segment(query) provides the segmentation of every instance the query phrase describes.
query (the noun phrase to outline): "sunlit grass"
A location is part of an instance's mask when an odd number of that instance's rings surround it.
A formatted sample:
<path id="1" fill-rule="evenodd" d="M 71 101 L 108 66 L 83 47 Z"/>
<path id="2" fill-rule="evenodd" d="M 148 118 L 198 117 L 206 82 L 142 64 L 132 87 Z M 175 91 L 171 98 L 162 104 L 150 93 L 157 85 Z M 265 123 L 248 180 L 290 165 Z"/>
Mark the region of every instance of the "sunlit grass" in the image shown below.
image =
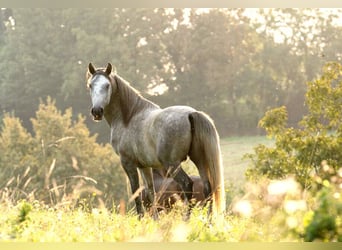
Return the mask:
<path id="1" fill-rule="evenodd" d="M 245 177 L 244 175 L 250 161 L 248 159 L 244 159 L 245 154 L 249 153 L 253 153 L 254 147 L 260 144 L 268 146 L 273 145 L 274 141 L 264 136 L 250 136 L 248 137 L 230 137 L 221 139 L 221 149 L 223 161 L 224 168 L 225 180 L 232 182 L 236 184 L 241 185 L 245 182 Z"/>
<path id="2" fill-rule="evenodd" d="M 38 201 L 20 201 L 15 203 L 2 194 L 0 201 L 0 241 L 29 242 L 212 242 L 216 241 L 225 242 L 261 241 L 267 242 L 312 240 L 316 238 L 320 239 L 318 233 L 324 233 L 321 238 L 325 240 L 341 241 L 340 235 L 341 225 L 340 207 L 341 199 L 340 195 L 342 173 L 340 168 L 331 179 L 322 180 L 319 176 L 315 176 L 317 183 L 322 185 L 326 188 L 316 196 L 302 189 L 292 176 L 281 180 L 270 180 L 262 177 L 257 183 L 244 182 L 241 186 L 241 192 L 237 194 L 238 185 L 226 186 L 227 209 L 225 215 L 219 220 L 208 220 L 206 207 L 195 207 L 189 219 L 184 221 L 184 214 L 187 208 L 181 203 L 176 203 L 175 207 L 168 213 L 159 213 L 159 220 L 155 220 L 147 213 L 140 221 L 136 215 L 134 207 L 125 203 L 123 207 L 130 207 L 129 211 L 118 209 L 109 210 L 93 206 L 86 200 L 82 206 L 69 205 L 72 203 L 60 203 L 53 206 L 48 206 Z M 248 144 L 238 138 L 223 139 L 223 154 L 235 151 L 235 156 L 244 154 L 253 148 L 252 141 L 256 144 L 260 142 L 260 138 L 255 140 L 250 138 Z M 332 220 L 336 219 L 334 231 L 323 231 L 325 223 Z M 273 143 L 271 140 L 265 143 Z M 329 214 L 334 211 L 333 215 Z"/>
<path id="3" fill-rule="evenodd" d="M 235 197 L 227 209 L 225 214 L 219 220 L 208 218 L 207 207 L 195 207 L 192 211 L 190 218 L 184 221 L 186 206 L 179 201 L 169 213 L 161 212 L 157 220 L 153 219 L 147 212 L 140 221 L 136 215 L 134 209 L 124 213 L 112 212 L 106 209 L 62 206 L 50 207 L 36 201 L 21 201 L 15 205 L 1 199 L 0 206 L 0 241 L 29 242 L 216 242 L 231 242 L 258 241 L 267 242 L 312 240 L 316 238 L 326 240 L 340 241 L 340 197 L 336 198 L 333 194 L 337 191 L 332 184 L 326 184 L 328 188 L 314 196 L 309 194 L 290 178 L 283 180 L 270 180 L 264 179 L 257 183 L 249 183 L 246 187 L 245 193 L 240 197 Z M 333 223 L 334 227 L 326 231 L 325 226 L 327 221 Z M 329 215 L 333 210 L 336 215 Z M 279 191 L 279 186 L 284 187 Z M 317 233 L 323 233 L 322 237 Z"/>
<path id="4" fill-rule="evenodd" d="M 144 241 L 218 241 L 268 240 L 274 237 L 264 232 L 265 226 L 248 217 L 244 218 L 228 212 L 223 221 L 218 225 L 208 222 L 206 209 L 200 208 L 195 208 L 188 222 L 183 220 L 184 207 L 180 206 L 168 213 L 161 214 L 156 222 L 147 214 L 142 220 L 138 220 L 133 208 L 125 215 L 109 211 L 105 209 L 93 209 L 89 210 L 72 208 L 59 204 L 55 207 L 48 207 L 37 201 L 31 202 L 23 202 L 13 205 L 4 198 L 0 204 L 0 241 L 65 242 L 82 241 L 80 242 L 117 241 Z M 261 137 L 248 137 L 246 138 L 228 138 L 222 139 L 222 151 L 225 169 L 225 179 L 232 180 L 242 179 L 246 165 L 242 160 L 243 155 L 252 151 L 254 146 L 265 138 Z M 30 208 L 26 215 L 20 215 L 23 211 L 23 205 Z M 227 186 L 227 190 L 232 187 Z M 24 218 L 20 220 L 20 216 Z"/>
<path id="5" fill-rule="evenodd" d="M 94 209 L 90 212 L 84 211 L 84 209 L 73 209 L 60 207 L 56 209 L 45 206 L 37 202 L 30 203 L 23 201 L 14 206 L 4 203 L 0 204 L 0 221 L 1 225 L 0 230 L 0 241 L 47 242 L 205 242 L 222 241 L 229 242 L 252 241 L 278 241 L 280 238 L 279 230 L 269 224 L 271 221 L 263 222 L 254 218 L 240 216 L 236 214 L 228 213 L 224 216 L 223 220 L 218 222 L 208 220 L 206 208 L 195 207 L 189 220 L 184 220 L 184 206 L 178 204 L 170 213 L 161 213 L 158 220 L 154 220 L 148 213 L 140 220 L 133 212 L 123 215 L 116 213 L 112 213 L 105 209 Z M 29 207 L 28 212 L 22 217 L 23 211 Z"/>

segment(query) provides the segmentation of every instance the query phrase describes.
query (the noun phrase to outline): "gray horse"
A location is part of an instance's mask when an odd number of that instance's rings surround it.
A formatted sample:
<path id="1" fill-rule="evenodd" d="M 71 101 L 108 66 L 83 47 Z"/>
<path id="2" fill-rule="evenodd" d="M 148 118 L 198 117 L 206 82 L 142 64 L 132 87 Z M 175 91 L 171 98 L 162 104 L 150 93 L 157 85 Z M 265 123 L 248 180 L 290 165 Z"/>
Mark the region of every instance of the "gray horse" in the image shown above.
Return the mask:
<path id="1" fill-rule="evenodd" d="M 224 213 L 225 207 L 225 200 L 222 162 L 219 141 L 219 137 L 213 122 L 207 115 L 188 106 L 173 106 L 163 109 L 143 97 L 127 82 L 112 70 L 112 66 L 109 62 L 106 68 L 96 68 L 89 62 L 86 79 L 92 102 L 91 113 L 95 121 L 100 121 L 104 117 L 110 127 L 110 141 L 115 151 L 120 157 L 121 163 L 129 179 L 133 195 L 139 188 L 138 168 L 140 170 L 147 187 L 146 192 L 150 206 L 154 204 L 155 192 L 151 169 L 162 169 L 168 172 L 181 187 L 189 201 L 192 197 L 193 183 L 191 179 L 179 165 L 189 156 L 196 166 L 204 185 L 203 190 L 206 199 L 210 200 L 210 211 L 215 215 Z M 136 209 L 139 216 L 143 216 L 144 210 L 140 195 L 136 195 L 135 199 Z"/>

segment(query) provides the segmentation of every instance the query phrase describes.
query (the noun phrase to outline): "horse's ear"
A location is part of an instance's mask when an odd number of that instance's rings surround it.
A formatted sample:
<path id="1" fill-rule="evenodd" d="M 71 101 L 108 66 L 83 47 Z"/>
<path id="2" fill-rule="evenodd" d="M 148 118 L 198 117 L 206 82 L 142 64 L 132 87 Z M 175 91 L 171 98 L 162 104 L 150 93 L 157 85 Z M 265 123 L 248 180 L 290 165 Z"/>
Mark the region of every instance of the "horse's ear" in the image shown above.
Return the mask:
<path id="1" fill-rule="evenodd" d="M 110 75 L 112 71 L 112 67 L 113 68 L 111 63 L 108 63 L 106 68 L 105 73 L 108 75 Z"/>
<path id="2" fill-rule="evenodd" d="M 88 70 L 90 74 L 94 74 L 96 70 L 95 69 L 93 65 L 91 64 L 93 63 L 89 63 L 88 68 Z"/>

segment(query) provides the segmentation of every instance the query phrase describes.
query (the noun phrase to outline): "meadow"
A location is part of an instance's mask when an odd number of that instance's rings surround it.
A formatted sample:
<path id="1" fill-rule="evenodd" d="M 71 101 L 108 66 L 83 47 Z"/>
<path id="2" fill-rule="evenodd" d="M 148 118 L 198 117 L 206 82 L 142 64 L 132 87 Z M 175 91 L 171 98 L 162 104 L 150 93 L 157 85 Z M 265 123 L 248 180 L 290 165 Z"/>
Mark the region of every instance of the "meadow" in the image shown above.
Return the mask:
<path id="1" fill-rule="evenodd" d="M 290 176 L 278 180 L 261 177 L 252 182 L 245 178 L 245 172 L 252 163 L 244 156 L 248 153 L 253 153 L 255 147 L 260 144 L 270 146 L 274 145 L 274 141 L 263 137 L 243 137 L 225 138 L 221 140 L 221 146 L 225 173 L 226 203 L 227 207 L 224 215 L 217 220 L 208 220 L 207 207 L 196 206 L 188 220 L 183 220 L 187 208 L 180 202 L 169 212 L 161 211 L 158 220 L 154 220 L 148 212 L 140 221 L 136 215 L 133 203 L 127 203 L 123 200 L 115 208 L 110 210 L 103 206 L 98 206 L 92 203 L 95 199 L 97 194 L 87 199 L 80 200 L 76 207 L 74 202 L 66 200 L 49 205 L 38 199 L 32 199 L 28 194 L 25 199 L 13 201 L 4 188 L 0 194 L 0 242 L 252 242 L 276 242 L 331 241 L 342 241 L 342 228 L 341 205 L 342 199 L 340 191 L 342 183 L 342 167 L 336 173 L 327 164 L 323 169 L 325 177 L 312 176 L 313 192 L 303 189 L 299 182 Z M 197 173 L 188 161 L 185 165 L 186 170 L 191 173 Z M 128 195 L 122 192 L 122 196 Z"/>
<path id="2" fill-rule="evenodd" d="M 224 167 L 225 173 L 225 180 L 232 182 L 237 183 L 241 186 L 245 181 L 245 176 L 244 176 L 246 169 L 250 163 L 248 159 L 244 159 L 244 156 L 248 153 L 252 153 L 255 146 L 262 144 L 268 146 L 273 145 L 274 141 L 264 136 L 247 136 L 245 137 L 233 137 L 225 138 L 221 139 L 221 152 L 223 160 Z"/>
<path id="3" fill-rule="evenodd" d="M 3 199 L 0 205 L 0 241 L 49 242 L 101 242 L 105 241 L 112 242 L 160 242 L 206 242 L 221 241 L 230 242 L 253 241 L 301 241 L 296 236 L 286 220 L 285 213 L 280 204 L 285 201 L 283 196 L 273 197 L 279 204 L 275 206 L 261 202 L 257 205 L 255 200 L 249 203 L 242 199 L 241 202 L 236 202 L 246 194 L 243 190 L 247 187 L 244 176 L 244 172 L 248 165 L 248 160 L 242 159 L 245 154 L 253 152 L 253 147 L 260 143 L 269 145 L 274 142 L 263 137 L 236 137 L 232 138 L 226 138 L 221 141 L 227 188 L 227 193 L 230 198 L 224 219 L 217 223 L 210 223 L 207 219 L 207 208 L 196 207 L 188 221 L 183 221 L 184 207 L 180 202 L 170 213 L 161 213 L 159 220 L 155 221 L 147 213 L 142 220 L 138 220 L 133 208 L 128 211 L 111 212 L 103 208 L 84 209 L 84 207 L 73 208 L 59 204 L 53 207 L 45 205 L 38 201 L 22 201 L 15 205 Z M 300 190 L 293 190 L 293 185 L 283 192 L 300 192 Z M 299 214 L 293 213 L 295 219 Z M 258 187 L 261 196 L 263 191 Z M 254 206 L 256 213 L 252 212 Z"/>

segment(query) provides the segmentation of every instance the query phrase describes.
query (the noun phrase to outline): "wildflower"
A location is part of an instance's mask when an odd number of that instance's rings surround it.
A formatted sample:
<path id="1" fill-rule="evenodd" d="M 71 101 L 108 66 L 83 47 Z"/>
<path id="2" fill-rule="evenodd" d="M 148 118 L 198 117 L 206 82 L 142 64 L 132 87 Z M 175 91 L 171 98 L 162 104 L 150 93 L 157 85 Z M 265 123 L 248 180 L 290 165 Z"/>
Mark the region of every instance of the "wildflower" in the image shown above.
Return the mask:
<path id="1" fill-rule="evenodd" d="M 176 226 L 173 230 L 172 233 L 171 241 L 176 242 L 185 242 L 187 241 L 187 237 L 190 231 L 190 229 L 185 223 L 181 223 L 177 225 Z"/>
<path id="2" fill-rule="evenodd" d="M 239 214 L 244 217 L 251 217 L 252 213 L 253 213 L 253 209 L 251 204 L 250 201 L 246 200 L 239 200 L 234 206 L 233 210 L 234 212 Z"/>
<path id="3" fill-rule="evenodd" d="M 341 196 L 342 195 L 338 192 L 335 192 L 333 195 L 333 196 L 335 199 L 339 199 Z"/>
<path id="4" fill-rule="evenodd" d="M 269 184 L 267 188 L 269 194 L 272 195 L 277 195 L 292 194 L 296 194 L 300 191 L 299 189 L 299 185 L 293 178 L 289 178 L 287 179 L 278 181 L 274 181 Z"/>
<path id="5" fill-rule="evenodd" d="M 298 221 L 295 217 L 289 216 L 288 218 L 287 216 L 286 222 L 287 226 L 292 229 L 292 228 L 296 228 L 298 225 Z"/>
<path id="6" fill-rule="evenodd" d="M 307 206 L 306 202 L 303 200 L 288 200 L 284 202 L 284 208 L 287 213 L 291 214 L 299 210 L 304 211 L 306 210 Z"/>

